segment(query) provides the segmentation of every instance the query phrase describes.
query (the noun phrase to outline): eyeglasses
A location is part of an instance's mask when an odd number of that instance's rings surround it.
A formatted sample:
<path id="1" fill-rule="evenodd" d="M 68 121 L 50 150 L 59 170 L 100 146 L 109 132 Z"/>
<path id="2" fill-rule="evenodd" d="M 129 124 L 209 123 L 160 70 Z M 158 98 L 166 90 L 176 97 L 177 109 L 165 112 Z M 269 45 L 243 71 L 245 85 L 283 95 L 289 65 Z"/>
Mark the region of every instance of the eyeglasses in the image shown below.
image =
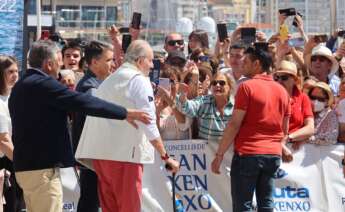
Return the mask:
<path id="1" fill-rule="evenodd" d="M 183 45 L 184 43 L 184 41 L 182 40 L 170 40 L 166 43 L 171 46 L 175 46 L 177 42 L 178 45 Z"/>
<path id="2" fill-rule="evenodd" d="M 221 86 L 225 86 L 226 85 L 226 81 L 222 80 L 215 80 L 211 82 L 212 87 L 213 86 L 216 86 L 218 84 Z"/>
<path id="3" fill-rule="evenodd" d="M 317 100 L 321 102 L 325 102 L 329 99 L 328 98 L 315 96 L 310 95 L 310 97 L 309 95 L 310 100 Z"/>
<path id="4" fill-rule="evenodd" d="M 204 55 L 203 56 L 199 56 L 199 57 L 193 59 L 193 61 L 197 63 L 197 62 L 201 61 L 199 62 L 208 62 L 209 61 L 209 57 Z"/>
<path id="5" fill-rule="evenodd" d="M 314 62 L 318 60 L 321 62 L 329 61 L 327 60 L 329 59 L 323 56 L 312 56 L 311 59 L 312 62 Z"/>
<path id="6" fill-rule="evenodd" d="M 274 75 L 274 80 L 277 81 L 287 81 L 288 80 L 290 76 L 288 75 L 279 75 L 281 76 L 277 75 Z"/>

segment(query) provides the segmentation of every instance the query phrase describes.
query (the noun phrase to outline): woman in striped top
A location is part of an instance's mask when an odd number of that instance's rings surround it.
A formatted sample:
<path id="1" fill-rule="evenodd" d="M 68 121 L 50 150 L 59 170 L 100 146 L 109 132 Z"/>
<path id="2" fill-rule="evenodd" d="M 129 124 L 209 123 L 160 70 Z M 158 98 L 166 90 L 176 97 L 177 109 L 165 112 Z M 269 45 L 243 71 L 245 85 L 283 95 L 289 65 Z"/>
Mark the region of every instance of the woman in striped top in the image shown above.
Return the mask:
<path id="1" fill-rule="evenodd" d="M 234 80 L 228 76 L 218 72 L 213 77 L 211 81 L 211 90 L 212 94 L 208 95 L 200 96 L 194 99 L 190 100 L 187 99 L 185 91 L 181 90 L 178 100 L 177 104 L 180 105 L 181 111 L 184 114 L 189 117 L 196 117 L 198 120 L 198 136 L 203 139 L 210 140 L 218 140 L 222 137 L 224 129 L 225 129 L 228 121 L 231 117 L 233 111 L 234 99 L 232 93 L 234 86 Z"/>

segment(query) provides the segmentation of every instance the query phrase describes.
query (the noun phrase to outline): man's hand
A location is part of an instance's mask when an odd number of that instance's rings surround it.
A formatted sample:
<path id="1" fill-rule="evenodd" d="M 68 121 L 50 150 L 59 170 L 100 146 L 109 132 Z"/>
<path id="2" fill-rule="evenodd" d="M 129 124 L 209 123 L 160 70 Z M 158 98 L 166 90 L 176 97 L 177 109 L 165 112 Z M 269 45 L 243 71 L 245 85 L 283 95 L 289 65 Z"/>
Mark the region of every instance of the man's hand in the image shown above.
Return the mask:
<path id="1" fill-rule="evenodd" d="M 297 27 L 300 32 L 303 31 L 303 20 L 301 16 L 297 14 L 295 17 L 297 25 Z"/>
<path id="2" fill-rule="evenodd" d="M 117 42 L 121 47 L 121 42 L 119 38 L 120 34 L 120 33 L 118 29 L 115 25 L 112 25 L 111 27 L 107 29 L 109 37 L 110 37 L 113 42 Z"/>
<path id="3" fill-rule="evenodd" d="M 267 38 L 266 34 L 265 33 L 261 31 L 257 31 L 256 34 L 256 39 L 260 42 L 266 42 Z"/>
<path id="4" fill-rule="evenodd" d="M 149 124 L 151 121 L 152 120 L 150 116 L 147 112 L 144 112 L 139 110 L 131 109 L 127 109 L 127 116 L 126 120 L 132 125 L 136 128 L 138 128 L 137 124 L 134 121 L 136 120 L 141 122 L 145 124 Z"/>
<path id="5" fill-rule="evenodd" d="M 282 158 L 283 162 L 291 162 L 293 160 L 293 156 L 291 150 L 284 144 L 282 144 Z"/>
<path id="6" fill-rule="evenodd" d="M 131 34 L 132 41 L 137 40 L 139 37 L 140 33 L 140 29 L 136 29 L 132 27 L 130 27 L 129 30 L 130 36 Z"/>
<path id="7" fill-rule="evenodd" d="M 180 166 L 179 162 L 172 158 L 168 158 L 165 162 L 166 162 L 166 166 L 170 168 L 167 169 L 173 173 L 177 173 L 179 170 Z"/>
<path id="8" fill-rule="evenodd" d="M 339 58 L 341 58 L 345 57 L 345 41 L 343 42 L 342 42 L 341 46 L 337 49 L 334 55 Z"/>
<path id="9" fill-rule="evenodd" d="M 223 157 L 222 155 L 217 155 L 216 153 L 216 156 L 212 162 L 211 164 L 211 168 L 212 172 L 216 174 L 220 174 L 220 171 L 219 171 L 221 163 L 222 163 Z"/>
<path id="10" fill-rule="evenodd" d="M 284 14 L 282 14 L 278 12 L 278 16 L 279 24 L 280 25 L 284 24 L 285 20 L 289 17 Z"/>
<path id="11" fill-rule="evenodd" d="M 222 42 L 221 42 L 218 40 L 217 39 L 218 44 L 218 48 L 220 52 L 218 53 L 224 54 L 229 52 L 230 50 L 231 43 L 231 39 L 229 37 L 227 38 Z"/>

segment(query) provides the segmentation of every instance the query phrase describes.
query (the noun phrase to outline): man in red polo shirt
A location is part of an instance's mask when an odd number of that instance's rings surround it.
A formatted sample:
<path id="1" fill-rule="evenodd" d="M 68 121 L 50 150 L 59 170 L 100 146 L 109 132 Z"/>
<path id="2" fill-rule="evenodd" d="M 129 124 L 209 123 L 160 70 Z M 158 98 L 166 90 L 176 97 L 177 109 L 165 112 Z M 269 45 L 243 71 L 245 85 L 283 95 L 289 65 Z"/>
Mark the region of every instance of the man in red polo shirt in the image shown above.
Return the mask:
<path id="1" fill-rule="evenodd" d="M 236 95 L 234 111 L 231 119 L 229 122 L 217 151 L 215 158 L 212 163 L 212 171 L 219 174 L 219 168 L 224 154 L 235 140 L 234 156 L 232 160 L 231 171 L 231 188 L 233 207 L 233 212 L 246 211 L 251 211 L 254 191 L 256 192 L 258 211 L 273 211 L 273 200 L 272 196 L 274 187 L 274 175 L 279 167 L 282 154 L 290 154 L 283 144 L 286 141 L 288 129 L 288 123 L 290 112 L 289 96 L 285 89 L 273 80 L 269 73 L 272 60 L 268 53 L 262 50 L 250 47 L 245 51 L 244 68 L 244 75 L 252 80 L 244 81 L 239 87 Z"/>

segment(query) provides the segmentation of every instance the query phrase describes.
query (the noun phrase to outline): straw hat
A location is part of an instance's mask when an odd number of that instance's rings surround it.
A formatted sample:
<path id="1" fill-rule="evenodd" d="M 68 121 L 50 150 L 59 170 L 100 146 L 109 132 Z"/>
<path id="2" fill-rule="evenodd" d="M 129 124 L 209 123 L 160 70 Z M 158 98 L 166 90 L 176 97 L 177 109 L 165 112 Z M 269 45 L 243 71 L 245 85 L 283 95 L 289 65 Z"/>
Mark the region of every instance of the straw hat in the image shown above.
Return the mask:
<path id="1" fill-rule="evenodd" d="M 313 48 L 311 57 L 316 56 L 323 56 L 327 58 L 332 62 L 332 66 L 330 71 L 329 76 L 334 75 L 337 71 L 339 67 L 338 61 L 335 58 L 332 54 L 331 50 L 329 49 L 325 46 L 321 44 L 320 44 Z"/>
<path id="2" fill-rule="evenodd" d="M 328 84 L 327 84 L 323 82 L 317 82 L 310 88 L 310 92 L 313 88 L 319 88 L 325 91 L 326 91 L 327 94 L 329 98 L 328 102 L 328 106 L 331 106 L 333 103 L 334 95 L 331 89 Z"/>
<path id="3" fill-rule="evenodd" d="M 284 73 L 292 75 L 296 78 L 298 77 L 297 72 L 297 67 L 295 63 L 285 60 L 282 60 L 278 68 L 274 73 L 274 74 L 279 73 Z"/>

